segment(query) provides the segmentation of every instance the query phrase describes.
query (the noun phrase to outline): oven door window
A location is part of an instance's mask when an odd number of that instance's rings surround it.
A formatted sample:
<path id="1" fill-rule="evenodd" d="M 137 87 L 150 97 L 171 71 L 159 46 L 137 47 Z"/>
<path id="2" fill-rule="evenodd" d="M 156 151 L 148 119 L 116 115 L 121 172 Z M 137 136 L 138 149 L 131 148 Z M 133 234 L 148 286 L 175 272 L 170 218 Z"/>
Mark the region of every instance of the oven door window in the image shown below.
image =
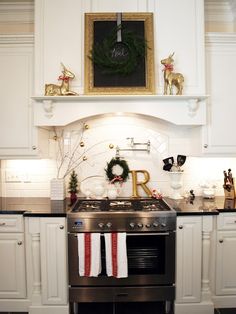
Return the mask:
<path id="1" fill-rule="evenodd" d="M 128 269 L 128 274 L 131 275 L 152 275 L 163 274 L 165 273 L 166 257 L 166 248 L 167 250 L 166 236 L 146 235 L 137 235 L 127 234 L 127 247 Z M 103 269 L 102 275 L 106 275 L 105 250 L 104 237 L 102 237 L 102 271 Z"/>
<path id="2" fill-rule="evenodd" d="M 154 236 L 143 237 L 129 236 L 127 238 L 127 246 L 128 268 L 128 272 L 130 275 L 135 274 L 163 274 L 165 270 L 165 237 L 158 238 Z"/>

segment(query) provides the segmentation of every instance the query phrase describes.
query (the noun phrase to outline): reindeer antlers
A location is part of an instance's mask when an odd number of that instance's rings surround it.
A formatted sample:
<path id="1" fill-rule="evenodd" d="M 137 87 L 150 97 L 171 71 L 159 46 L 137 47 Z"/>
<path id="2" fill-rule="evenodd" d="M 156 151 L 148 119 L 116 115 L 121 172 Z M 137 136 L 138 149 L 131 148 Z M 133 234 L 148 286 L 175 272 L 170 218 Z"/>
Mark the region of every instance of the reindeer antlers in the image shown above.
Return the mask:
<path id="1" fill-rule="evenodd" d="M 65 71 L 66 69 L 66 68 L 62 62 L 61 61 L 61 66 L 62 66 Z"/>

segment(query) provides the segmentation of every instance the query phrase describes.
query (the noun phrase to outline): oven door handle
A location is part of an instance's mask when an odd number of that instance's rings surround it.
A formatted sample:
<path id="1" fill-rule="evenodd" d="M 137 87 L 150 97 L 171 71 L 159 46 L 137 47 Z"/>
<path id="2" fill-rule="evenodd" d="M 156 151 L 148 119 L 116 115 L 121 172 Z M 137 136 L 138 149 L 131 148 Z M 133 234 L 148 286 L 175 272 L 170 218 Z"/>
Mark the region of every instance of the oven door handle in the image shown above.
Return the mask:
<path id="1" fill-rule="evenodd" d="M 142 232 L 140 233 L 127 233 L 127 236 L 169 236 L 170 234 L 169 232 L 165 232 L 149 233 Z"/>

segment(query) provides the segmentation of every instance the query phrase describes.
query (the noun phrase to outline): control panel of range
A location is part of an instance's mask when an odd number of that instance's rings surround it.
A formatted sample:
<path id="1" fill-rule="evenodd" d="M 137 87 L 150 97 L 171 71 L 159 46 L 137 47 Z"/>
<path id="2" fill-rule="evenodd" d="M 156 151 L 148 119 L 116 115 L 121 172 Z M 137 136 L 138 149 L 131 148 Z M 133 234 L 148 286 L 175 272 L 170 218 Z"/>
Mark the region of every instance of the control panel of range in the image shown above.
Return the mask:
<path id="1" fill-rule="evenodd" d="M 110 232 L 114 231 L 133 232 L 141 232 L 148 231 L 152 232 L 157 231 L 161 231 L 176 230 L 176 221 L 175 217 L 167 217 L 147 218 L 141 217 L 143 218 L 139 218 L 121 219 L 122 218 L 115 219 L 89 218 L 91 219 L 85 218 L 72 218 L 68 219 L 68 232 Z"/>

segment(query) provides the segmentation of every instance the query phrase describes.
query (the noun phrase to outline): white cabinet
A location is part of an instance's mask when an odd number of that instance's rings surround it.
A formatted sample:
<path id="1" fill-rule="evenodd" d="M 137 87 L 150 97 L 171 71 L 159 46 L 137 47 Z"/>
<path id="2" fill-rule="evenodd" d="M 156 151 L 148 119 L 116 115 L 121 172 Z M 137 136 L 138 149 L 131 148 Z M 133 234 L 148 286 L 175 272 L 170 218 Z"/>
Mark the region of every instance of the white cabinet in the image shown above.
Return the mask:
<path id="1" fill-rule="evenodd" d="M 67 293 L 68 289 L 67 276 L 67 264 L 66 235 L 66 222 L 65 218 L 50 218 L 40 218 L 41 246 L 41 266 L 42 274 L 41 272 L 42 280 L 42 303 L 45 304 L 52 305 L 67 304 Z"/>
<path id="2" fill-rule="evenodd" d="M 1 130 L 0 135 L 0 156 L 5 158 L 12 157 L 37 156 L 40 152 L 38 147 L 39 143 L 38 142 L 39 130 L 33 126 L 33 116 L 31 96 L 33 93 L 33 69 L 34 53 L 33 36 L 1 36 L 0 38 L 0 63 L 1 73 L 0 96 L 0 106 L 1 110 L 0 121 Z M 40 130 L 40 136 L 45 136 L 46 131 Z"/>
<path id="3" fill-rule="evenodd" d="M 0 257 L 1 261 L 0 266 L 0 298 L 8 298 L 12 299 L 25 298 L 26 296 L 26 284 L 25 261 L 25 245 L 24 236 L 23 217 L 19 215 L 0 215 Z"/>
<path id="4" fill-rule="evenodd" d="M 69 313 L 67 267 L 67 244 L 66 217 L 43 217 L 31 216 L 29 217 L 25 217 L 25 221 L 27 248 L 27 265 L 28 287 L 31 304 L 28 310 L 29 314 L 37 314 L 41 313 L 48 314 L 57 314 L 55 313 L 65 314 Z"/>
<path id="5" fill-rule="evenodd" d="M 201 275 L 202 245 L 202 220 L 201 216 L 181 216 L 177 218 L 177 239 L 176 243 L 177 247 L 176 268 L 176 303 L 187 303 L 200 302 L 201 292 Z"/>
<path id="6" fill-rule="evenodd" d="M 236 154 L 236 137 L 231 135 L 234 135 L 236 130 L 235 123 L 236 110 L 234 93 L 235 89 L 235 83 L 236 55 L 236 34 L 225 34 L 209 33 L 206 37 L 206 76 L 207 94 L 210 95 L 207 108 L 208 108 L 208 112 L 207 125 L 204 129 L 203 140 L 203 149 L 204 153 L 215 154 Z"/>
<path id="7" fill-rule="evenodd" d="M 217 220 L 217 229 L 216 246 L 216 270 L 215 274 L 216 278 L 216 295 L 236 295 L 236 233 L 236 213 L 224 213 L 220 214 Z"/>

